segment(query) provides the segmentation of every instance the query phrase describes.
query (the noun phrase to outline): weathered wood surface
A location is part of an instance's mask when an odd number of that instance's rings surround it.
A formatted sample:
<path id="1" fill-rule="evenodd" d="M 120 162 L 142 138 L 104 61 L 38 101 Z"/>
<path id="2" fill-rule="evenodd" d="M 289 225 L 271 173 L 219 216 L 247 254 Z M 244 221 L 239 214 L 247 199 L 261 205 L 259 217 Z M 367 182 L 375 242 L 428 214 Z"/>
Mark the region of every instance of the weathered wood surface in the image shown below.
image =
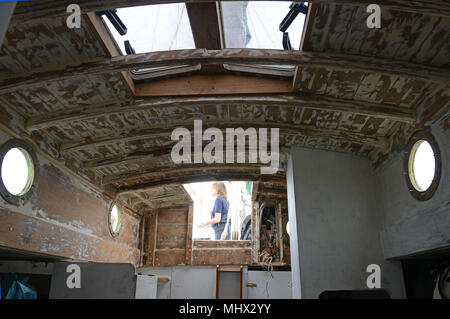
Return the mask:
<path id="1" fill-rule="evenodd" d="M 3 246 L 39 253 L 43 253 L 78 260 L 105 262 L 123 262 L 137 264 L 139 257 L 139 249 L 110 240 L 102 239 L 55 223 L 51 223 L 37 218 L 13 212 L 0 208 L 0 241 Z"/>
<path id="2" fill-rule="evenodd" d="M 44 115 L 32 117 L 26 121 L 26 130 L 33 131 L 63 125 L 70 122 L 87 120 L 102 116 L 110 116 L 126 112 L 130 113 L 172 107 L 181 107 L 199 105 L 233 104 L 258 106 L 267 105 L 283 107 L 290 107 L 297 106 L 319 110 L 345 112 L 394 120 L 402 122 L 414 123 L 415 119 L 415 111 L 410 109 L 374 103 L 306 94 L 298 93 L 294 94 L 277 94 L 249 95 L 237 97 L 230 95 L 191 97 L 168 97 L 164 99 L 158 98 L 145 98 L 126 101 L 120 101 L 107 104 L 81 106 L 55 112 L 50 112 Z"/>
<path id="3" fill-rule="evenodd" d="M 402 0 L 310 0 L 309 3 L 318 3 L 329 4 L 333 3 L 340 4 L 349 4 L 361 6 L 366 6 L 373 3 L 379 4 L 392 10 L 396 10 L 435 15 L 450 16 L 450 4 L 448 0 L 424 0 L 420 1 Z M 16 11 L 13 17 L 13 23 L 30 20 L 31 19 L 67 15 L 66 10 L 67 6 L 71 4 L 70 0 L 61 0 L 56 3 L 50 0 L 42 0 L 33 2 L 22 2 L 17 5 Z M 175 3 L 180 1 L 178 0 L 109 0 L 95 1 L 93 0 L 81 0 L 77 1 L 83 12 L 99 11 L 124 7 L 154 4 Z M 213 2 L 213 0 L 187 0 L 186 2 Z"/>
<path id="4" fill-rule="evenodd" d="M 329 68 L 333 70 L 348 70 L 379 73 L 385 75 L 396 75 L 445 83 L 449 81 L 450 77 L 449 73 L 445 70 L 407 62 L 371 57 L 335 53 L 294 51 L 262 49 L 224 49 L 220 50 L 190 49 L 188 50 L 180 50 L 153 52 L 132 55 L 120 56 L 104 59 L 100 61 L 83 63 L 76 65 L 67 66 L 61 69 L 47 70 L 32 73 L 13 78 L 6 79 L 0 82 L 0 94 L 22 89 L 31 86 L 47 82 L 67 80 L 75 77 L 88 76 L 126 71 L 137 69 L 166 66 L 205 64 L 241 63 L 246 64 L 289 65 L 307 67 L 318 67 Z"/>
<path id="5" fill-rule="evenodd" d="M 252 263 L 252 252 L 250 248 L 240 248 L 218 249 L 193 249 L 192 265 L 248 265 Z"/>

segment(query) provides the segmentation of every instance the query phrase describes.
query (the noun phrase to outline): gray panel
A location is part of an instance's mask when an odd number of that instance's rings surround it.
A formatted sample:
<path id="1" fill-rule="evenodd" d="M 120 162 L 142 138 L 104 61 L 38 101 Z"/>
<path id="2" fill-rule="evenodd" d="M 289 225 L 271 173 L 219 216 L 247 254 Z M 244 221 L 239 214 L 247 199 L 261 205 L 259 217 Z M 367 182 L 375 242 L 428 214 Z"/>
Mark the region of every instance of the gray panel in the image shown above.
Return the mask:
<path id="1" fill-rule="evenodd" d="M 380 240 L 382 217 L 377 207 L 375 180 L 370 161 L 363 158 L 335 152 L 292 148 L 292 164 L 287 168 L 293 171 L 295 197 L 288 197 L 288 201 L 295 200 L 296 227 L 297 231 L 301 293 L 301 298 L 318 298 L 321 292 L 328 290 L 344 290 L 367 289 L 366 281 L 369 274 L 366 271 L 368 264 L 378 264 L 381 268 L 381 288 L 389 291 L 393 298 L 404 298 L 405 294 L 401 266 L 399 262 L 391 262 L 384 260 Z M 295 240 L 293 235 L 291 241 Z"/>
<path id="2" fill-rule="evenodd" d="M 256 287 L 247 287 L 248 299 L 292 299 L 292 284 L 291 282 L 292 276 L 291 272 L 287 271 L 276 271 L 272 272 L 273 278 L 269 272 L 261 271 L 248 271 L 248 283 L 252 283 L 256 284 Z"/>
<path id="3" fill-rule="evenodd" d="M 158 278 L 157 276 L 141 275 L 137 275 L 136 278 L 136 292 L 135 299 L 156 299 L 157 295 L 157 288 Z"/>
<path id="4" fill-rule="evenodd" d="M 172 290 L 171 299 L 214 299 L 216 292 L 216 266 L 209 267 L 201 266 L 197 266 L 195 267 L 174 267 L 172 277 Z"/>
<path id="5" fill-rule="evenodd" d="M 136 282 L 135 270 L 133 264 L 97 263 L 81 263 L 59 262 L 54 264 L 50 293 L 50 299 L 134 299 Z M 67 277 L 72 274 L 67 271 L 67 267 L 72 264 L 79 265 L 81 270 L 81 288 L 68 288 L 67 283 Z"/>

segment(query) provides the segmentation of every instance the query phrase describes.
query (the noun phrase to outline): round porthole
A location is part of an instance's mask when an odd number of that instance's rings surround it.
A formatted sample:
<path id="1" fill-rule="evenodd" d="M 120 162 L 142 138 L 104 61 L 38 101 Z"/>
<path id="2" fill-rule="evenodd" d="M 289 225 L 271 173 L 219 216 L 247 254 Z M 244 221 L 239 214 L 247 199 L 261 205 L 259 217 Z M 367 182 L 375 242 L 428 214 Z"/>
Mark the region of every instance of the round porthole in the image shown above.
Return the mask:
<path id="1" fill-rule="evenodd" d="M 286 226 L 286 232 L 288 235 L 289 237 L 290 235 L 290 221 L 287 222 L 285 228 Z"/>
<path id="2" fill-rule="evenodd" d="M 441 161 L 439 149 L 432 135 L 426 131 L 420 131 L 413 135 L 409 143 L 405 159 L 405 172 L 408 188 L 412 196 L 418 200 L 423 201 L 430 199 L 435 192 L 439 184 L 441 168 Z"/>
<path id="3" fill-rule="evenodd" d="M 121 230 L 122 222 L 122 213 L 121 209 L 117 204 L 113 204 L 110 209 L 109 214 L 109 219 L 108 217 L 109 223 L 109 228 L 112 236 L 114 237 L 118 236 Z"/>
<path id="4" fill-rule="evenodd" d="M 32 194 L 32 190 L 36 187 L 37 165 L 37 158 L 31 146 L 23 140 L 13 139 L 2 145 L 0 149 L 0 195 L 8 202 L 15 205 L 23 204 Z"/>

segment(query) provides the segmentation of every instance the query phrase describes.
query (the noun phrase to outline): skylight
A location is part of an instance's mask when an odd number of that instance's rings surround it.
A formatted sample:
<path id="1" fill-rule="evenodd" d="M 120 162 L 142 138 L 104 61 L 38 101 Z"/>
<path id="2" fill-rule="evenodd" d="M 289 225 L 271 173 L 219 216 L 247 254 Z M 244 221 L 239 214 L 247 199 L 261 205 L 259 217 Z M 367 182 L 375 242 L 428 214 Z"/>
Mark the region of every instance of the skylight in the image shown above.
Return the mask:
<path id="1" fill-rule="evenodd" d="M 221 2 L 225 37 L 225 43 L 227 48 L 245 48 L 268 49 L 283 49 L 282 40 L 284 35 L 279 29 L 280 24 L 289 12 L 292 1 L 235 1 L 231 2 Z M 291 43 L 294 50 L 298 50 L 300 46 L 305 18 L 305 14 L 299 14 L 288 29 Z"/>
<path id="2" fill-rule="evenodd" d="M 126 54 L 124 41 L 128 40 L 136 53 L 186 49 L 194 49 L 195 45 L 189 20 L 187 13 L 186 7 L 184 3 L 177 3 L 173 4 L 149 5 L 117 9 L 117 14 L 128 30 L 126 35 L 121 36 L 104 15 L 102 17 L 122 52 L 122 54 Z"/>

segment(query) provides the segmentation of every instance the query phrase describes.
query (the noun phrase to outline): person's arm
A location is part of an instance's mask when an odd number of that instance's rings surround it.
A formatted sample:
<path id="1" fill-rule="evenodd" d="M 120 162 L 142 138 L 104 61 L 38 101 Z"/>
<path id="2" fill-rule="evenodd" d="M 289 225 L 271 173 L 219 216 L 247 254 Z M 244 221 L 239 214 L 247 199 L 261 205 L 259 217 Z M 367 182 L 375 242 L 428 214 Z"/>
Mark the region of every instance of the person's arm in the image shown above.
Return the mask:
<path id="1" fill-rule="evenodd" d="M 205 227 L 205 226 L 219 223 L 221 219 L 221 213 L 215 213 L 215 217 L 214 218 L 202 223 L 200 223 L 200 227 Z"/>
<path id="2" fill-rule="evenodd" d="M 221 219 L 222 203 L 217 197 L 214 204 L 213 213 L 214 211 L 214 218 L 211 219 L 205 222 L 200 223 L 199 227 L 204 227 L 208 225 L 211 225 L 219 223 Z"/>

